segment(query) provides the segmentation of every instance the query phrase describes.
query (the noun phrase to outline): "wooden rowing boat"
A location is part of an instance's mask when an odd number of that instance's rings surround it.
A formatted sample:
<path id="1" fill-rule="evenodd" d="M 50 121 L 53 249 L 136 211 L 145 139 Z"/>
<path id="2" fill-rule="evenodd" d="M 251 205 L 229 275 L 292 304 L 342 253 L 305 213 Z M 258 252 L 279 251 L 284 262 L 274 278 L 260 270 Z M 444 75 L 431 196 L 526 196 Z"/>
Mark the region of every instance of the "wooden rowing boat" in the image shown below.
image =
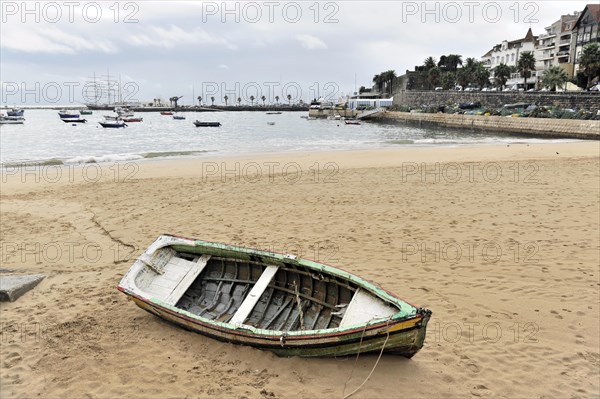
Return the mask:
<path id="1" fill-rule="evenodd" d="M 248 345 L 273 352 L 281 356 L 339 356 L 382 351 L 411 358 L 423 345 L 431 311 L 413 306 L 375 285 L 349 273 L 320 263 L 275 253 L 167 235 L 158 238 L 136 261 L 118 285 L 118 289 L 131 297 L 138 306 L 164 319 L 188 329 L 226 342 Z"/>

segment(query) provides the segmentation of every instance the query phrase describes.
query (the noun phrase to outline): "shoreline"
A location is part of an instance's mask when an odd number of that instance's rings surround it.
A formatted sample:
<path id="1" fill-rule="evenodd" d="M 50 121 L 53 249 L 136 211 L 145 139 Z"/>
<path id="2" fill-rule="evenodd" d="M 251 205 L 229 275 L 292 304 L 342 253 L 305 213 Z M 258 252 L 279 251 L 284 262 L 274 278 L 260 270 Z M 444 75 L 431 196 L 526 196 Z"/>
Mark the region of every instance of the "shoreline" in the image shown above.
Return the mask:
<path id="1" fill-rule="evenodd" d="M 503 132 L 509 134 L 524 135 L 541 138 L 568 138 L 588 140 L 600 140 L 600 120 L 557 119 L 547 118 L 512 117 L 469 115 L 436 113 L 424 113 L 389 111 L 382 114 L 373 116 L 371 120 L 397 124 L 405 124 L 422 127 L 427 126 L 433 126 L 453 128 L 467 128 L 473 131 L 496 132 Z"/>

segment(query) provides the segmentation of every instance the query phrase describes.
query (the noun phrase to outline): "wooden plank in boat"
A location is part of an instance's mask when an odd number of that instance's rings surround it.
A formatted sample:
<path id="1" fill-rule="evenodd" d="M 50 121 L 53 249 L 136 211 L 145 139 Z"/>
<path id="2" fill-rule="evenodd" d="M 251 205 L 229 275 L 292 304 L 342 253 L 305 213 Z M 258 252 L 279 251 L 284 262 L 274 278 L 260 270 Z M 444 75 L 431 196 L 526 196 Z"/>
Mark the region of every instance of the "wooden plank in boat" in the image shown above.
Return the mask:
<path id="1" fill-rule="evenodd" d="M 192 284 L 205 267 L 211 255 L 202 255 L 196 262 L 192 262 L 179 258 L 173 258 L 172 261 L 175 260 L 175 264 L 174 266 L 180 270 L 181 276 L 176 285 L 171 285 L 173 289 L 164 302 L 170 305 L 175 305 Z M 179 274 L 174 274 L 179 278 Z M 166 269 L 170 271 L 170 268 Z"/>
<path id="2" fill-rule="evenodd" d="M 362 289 L 359 288 L 348 305 L 343 318 L 339 326 L 341 328 L 366 323 L 372 320 L 388 318 L 392 316 L 400 310 L 390 305 L 389 305 L 379 298 Z"/>
<path id="3" fill-rule="evenodd" d="M 277 271 L 279 267 L 277 266 L 271 265 L 266 267 L 262 274 L 238 309 L 229 322 L 230 324 L 239 325 L 243 323 L 252 311 L 254 307 Z"/>

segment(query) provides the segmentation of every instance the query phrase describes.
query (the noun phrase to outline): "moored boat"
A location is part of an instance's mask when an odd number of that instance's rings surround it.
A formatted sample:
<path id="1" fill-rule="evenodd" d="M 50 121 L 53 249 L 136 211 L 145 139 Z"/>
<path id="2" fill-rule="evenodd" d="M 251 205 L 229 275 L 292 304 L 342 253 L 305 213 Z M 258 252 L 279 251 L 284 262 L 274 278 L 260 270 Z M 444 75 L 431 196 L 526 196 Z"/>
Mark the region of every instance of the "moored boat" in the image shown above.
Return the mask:
<path id="1" fill-rule="evenodd" d="M 5 125 L 12 124 L 16 125 L 17 124 L 24 124 L 25 118 L 21 116 L 5 116 L 4 114 L 0 114 L 0 124 Z"/>
<path id="2" fill-rule="evenodd" d="M 220 127 L 222 123 L 218 122 L 203 122 L 196 120 L 193 124 L 197 127 Z"/>
<path id="3" fill-rule="evenodd" d="M 169 116 L 173 115 L 173 112 L 169 111 L 164 111 L 160 112 L 160 114 L 165 116 Z"/>
<path id="4" fill-rule="evenodd" d="M 139 117 L 131 116 L 133 117 L 123 117 L 122 119 L 123 121 L 128 123 L 133 122 L 143 122 L 143 118 Z"/>
<path id="5" fill-rule="evenodd" d="M 62 121 L 66 123 L 86 123 L 87 121 L 86 119 L 80 118 L 61 118 Z"/>
<path id="6" fill-rule="evenodd" d="M 103 122 L 97 122 L 104 128 L 120 128 L 127 127 L 127 124 L 122 120 L 118 120 L 110 121 L 112 120 L 107 120 Z"/>
<path id="7" fill-rule="evenodd" d="M 82 115 L 92 115 L 93 113 L 93 111 L 91 110 L 81 110 L 80 113 Z"/>
<path id="8" fill-rule="evenodd" d="M 184 120 L 187 118 L 183 115 L 173 115 L 173 119 L 176 120 Z"/>
<path id="9" fill-rule="evenodd" d="M 351 119 L 347 119 L 344 121 L 346 125 L 361 125 L 361 122 L 359 120 Z"/>
<path id="10" fill-rule="evenodd" d="M 79 119 L 80 117 L 80 113 L 75 111 L 65 110 L 63 109 L 58 112 L 59 117 L 62 119 Z"/>
<path id="11" fill-rule="evenodd" d="M 265 113 L 268 115 L 275 115 L 282 114 L 282 112 L 280 111 L 270 111 Z"/>
<path id="12" fill-rule="evenodd" d="M 413 306 L 379 287 L 350 273 L 319 263 L 276 253 L 166 235 L 162 235 L 136 261 L 119 283 L 118 289 L 131 297 L 139 307 L 164 319 L 190 330 L 230 343 L 247 345 L 271 351 L 280 356 L 325 357 L 350 355 L 358 353 L 381 352 L 411 357 L 422 348 L 431 311 Z"/>
<path id="13" fill-rule="evenodd" d="M 24 109 L 22 109 L 12 108 L 12 109 L 7 111 L 7 116 L 10 117 L 20 117 L 24 116 Z"/>

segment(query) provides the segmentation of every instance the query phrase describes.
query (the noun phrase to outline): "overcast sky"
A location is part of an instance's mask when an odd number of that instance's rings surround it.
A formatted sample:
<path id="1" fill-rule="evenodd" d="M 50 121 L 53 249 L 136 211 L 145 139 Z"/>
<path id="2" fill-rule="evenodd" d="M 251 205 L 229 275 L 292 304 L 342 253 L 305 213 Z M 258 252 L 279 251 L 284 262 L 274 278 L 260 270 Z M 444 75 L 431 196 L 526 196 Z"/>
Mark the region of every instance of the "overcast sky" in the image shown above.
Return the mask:
<path id="1" fill-rule="evenodd" d="M 215 97 L 218 104 L 226 94 L 230 99 L 266 96 L 272 102 L 276 94 L 283 100 L 288 94 L 306 101 L 318 95 L 333 98 L 351 93 L 362 85 L 370 87 L 373 75 L 393 68 L 399 75 L 421 64 L 426 57 L 452 53 L 479 58 L 495 44 L 524 37 L 529 26 L 537 36 L 561 15 L 583 10 L 588 1 L 458 1 L 454 2 L 390 1 L 306 1 L 288 2 L 278 1 L 234 2 L 167 1 L 27 2 L 1 0 L 0 79 L 3 88 L 1 102 L 9 105 L 23 103 L 79 103 L 92 96 L 82 86 L 94 75 L 105 78 L 108 69 L 112 77 L 121 80 L 123 98 L 147 102 L 155 98 L 167 99 L 173 95 L 182 96 L 181 104 L 191 104 L 193 96 Z"/>

